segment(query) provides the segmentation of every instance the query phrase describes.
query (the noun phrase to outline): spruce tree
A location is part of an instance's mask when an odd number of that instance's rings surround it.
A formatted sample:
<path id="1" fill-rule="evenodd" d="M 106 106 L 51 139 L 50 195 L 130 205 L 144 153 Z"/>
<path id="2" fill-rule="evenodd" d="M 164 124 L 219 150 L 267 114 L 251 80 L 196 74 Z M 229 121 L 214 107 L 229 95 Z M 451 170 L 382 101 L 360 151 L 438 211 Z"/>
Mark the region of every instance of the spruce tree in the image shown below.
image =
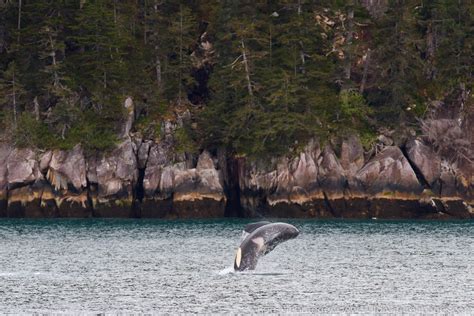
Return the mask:
<path id="1" fill-rule="evenodd" d="M 15 61 L 11 61 L 6 70 L 1 73 L 0 82 L 0 104 L 2 105 L 2 109 L 8 113 L 11 113 L 11 119 L 6 120 L 8 125 L 9 121 L 15 130 L 17 128 L 17 124 L 20 108 L 23 102 L 23 97 L 25 94 L 25 90 L 23 86 L 20 81 L 20 72 L 18 67 Z"/>

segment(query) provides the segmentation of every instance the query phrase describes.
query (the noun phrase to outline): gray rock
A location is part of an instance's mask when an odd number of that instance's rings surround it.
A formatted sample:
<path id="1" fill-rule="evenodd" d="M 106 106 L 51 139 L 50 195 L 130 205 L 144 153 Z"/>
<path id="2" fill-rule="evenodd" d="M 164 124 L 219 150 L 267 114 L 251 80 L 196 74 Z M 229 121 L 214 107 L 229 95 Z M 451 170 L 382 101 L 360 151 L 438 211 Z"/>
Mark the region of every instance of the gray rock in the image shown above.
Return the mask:
<path id="1" fill-rule="evenodd" d="M 131 97 L 127 97 L 124 103 L 124 106 L 126 110 L 127 114 L 126 118 L 121 135 L 122 138 L 126 138 L 130 136 L 130 131 L 134 122 L 135 112 L 133 100 Z"/>
<path id="2" fill-rule="evenodd" d="M 406 151 L 409 159 L 416 167 L 421 173 L 430 186 L 434 185 L 436 181 L 440 178 L 441 174 L 441 162 L 439 157 L 431 148 L 424 144 L 418 139 L 415 139 L 408 142 L 406 146 Z"/>
<path id="3" fill-rule="evenodd" d="M 97 171 L 97 167 L 99 158 L 96 156 L 92 156 L 87 158 L 86 165 L 87 170 L 86 173 L 86 177 L 89 182 L 90 183 L 97 184 L 98 182 Z"/>
<path id="4" fill-rule="evenodd" d="M 0 144 L 0 193 L 2 197 L 6 196 L 8 184 L 7 162 L 12 149 L 9 145 L 4 144 Z"/>
<path id="5" fill-rule="evenodd" d="M 152 141 L 144 141 L 139 143 L 137 156 L 138 160 L 138 168 L 143 169 L 147 166 L 148 159 L 149 153 L 152 143 Z"/>
<path id="6" fill-rule="evenodd" d="M 344 174 L 344 170 L 338 160 L 334 152 L 330 146 L 326 146 L 320 158 L 319 163 L 319 173 L 318 180 L 320 185 L 322 189 L 327 195 L 329 197 L 333 199 L 336 198 L 342 198 L 344 194 L 344 188 L 346 180 Z"/>
<path id="7" fill-rule="evenodd" d="M 7 161 L 8 177 L 7 175 L 8 183 L 8 187 L 20 186 L 29 184 L 39 180 L 43 179 L 43 175 L 41 174 L 35 152 L 30 149 L 20 149 L 14 148 L 8 157 Z"/>
<path id="8" fill-rule="evenodd" d="M 50 162 L 52 158 L 53 152 L 52 150 L 48 150 L 40 155 L 39 164 L 40 171 L 43 173 L 46 173 L 48 169 Z"/>
<path id="9" fill-rule="evenodd" d="M 76 145 L 72 150 L 67 151 L 59 150 L 55 150 L 52 155 L 48 170 L 47 177 L 52 186 L 58 191 L 68 189 L 68 185 L 71 185 L 75 190 L 80 191 L 86 188 L 87 184 L 87 178 L 86 180 L 87 171 L 86 164 L 82 149 L 80 145 Z"/>
<path id="10" fill-rule="evenodd" d="M 8 189 L 8 182 L 7 163 L 8 157 L 13 149 L 9 145 L 5 144 L 0 144 L 0 217 L 6 216 L 7 205 Z"/>
<path id="11" fill-rule="evenodd" d="M 347 177 L 352 177 L 363 167 L 364 163 L 364 150 L 360 141 L 357 136 L 351 136 L 342 142 L 340 163 L 345 172 Z"/>
<path id="12" fill-rule="evenodd" d="M 96 171 L 97 175 L 98 191 L 98 196 L 99 200 L 106 201 L 110 199 L 116 199 L 125 200 L 131 202 L 133 195 L 133 189 L 138 177 L 138 171 L 134 145 L 130 139 L 127 139 L 109 154 L 103 155 L 97 163 Z"/>
<path id="13" fill-rule="evenodd" d="M 386 197 L 396 198 L 397 194 L 405 193 L 411 195 L 419 194 L 423 191 L 423 187 L 418 181 L 415 173 L 399 148 L 394 146 L 389 146 L 367 163 L 356 175 L 357 180 L 360 181 L 368 194 L 377 195 L 381 194 Z"/>
<path id="14" fill-rule="evenodd" d="M 187 169 L 184 163 L 176 164 L 173 167 L 173 184 L 175 193 L 174 198 L 175 201 L 188 200 L 196 200 L 205 198 L 219 201 L 225 199 L 223 181 L 223 177 L 221 171 L 216 169 L 211 155 L 206 150 L 199 156 L 197 168 Z"/>
<path id="15" fill-rule="evenodd" d="M 151 144 L 149 150 L 148 159 L 143 182 L 143 187 L 145 191 L 145 197 L 153 198 L 161 192 L 172 192 L 173 182 L 172 178 L 173 178 L 172 172 L 170 168 L 163 174 L 165 167 L 172 164 L 172 156 L 170 152 L 170 146 L 163 142 L 156 144 Z M 164 187 L 160 183 L 163 177 L 165 178 L 165 183 Z"/>

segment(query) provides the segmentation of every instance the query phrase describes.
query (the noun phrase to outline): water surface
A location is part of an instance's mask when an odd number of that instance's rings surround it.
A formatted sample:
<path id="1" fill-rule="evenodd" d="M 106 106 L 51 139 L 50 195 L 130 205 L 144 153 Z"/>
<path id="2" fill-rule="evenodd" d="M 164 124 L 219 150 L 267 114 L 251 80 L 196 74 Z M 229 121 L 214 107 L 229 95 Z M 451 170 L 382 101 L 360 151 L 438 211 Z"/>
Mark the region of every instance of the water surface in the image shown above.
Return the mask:
<path id="1" fill-rule="evenodd" d="M 110 312 L 178 312 L 219 313 L 272 312 L 332 313 L 426 312 L 445 313 L 474 313 L 474 222 L 447 222 L 317 221 L 287 220 L 302 231 L 298 238 L 279 245 L 273 252 L 260 260 L 256 272 L 234 273 L 230 269 L 243 226 L 248 222 L 243 220 L 181 221 L 135 220 L 11 220 L 1 219 L 0 224 L 0 311 L 14 313 L 49 312 Z"/>

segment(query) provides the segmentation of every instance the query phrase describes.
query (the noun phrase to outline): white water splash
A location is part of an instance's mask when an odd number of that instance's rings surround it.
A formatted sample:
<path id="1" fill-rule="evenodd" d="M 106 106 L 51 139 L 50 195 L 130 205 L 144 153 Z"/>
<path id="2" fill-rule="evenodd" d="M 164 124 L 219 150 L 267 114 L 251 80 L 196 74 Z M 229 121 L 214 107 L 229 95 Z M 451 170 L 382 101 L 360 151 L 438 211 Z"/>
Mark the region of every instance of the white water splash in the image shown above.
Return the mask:
<path id="1" fill-rule="evenodd" d="M 234 268 L 232 267 L 228 267 L 224 269 L 219 271 L 218 274 L 219 275 L 225 275 L 233 273 L 235 273 Z"/>

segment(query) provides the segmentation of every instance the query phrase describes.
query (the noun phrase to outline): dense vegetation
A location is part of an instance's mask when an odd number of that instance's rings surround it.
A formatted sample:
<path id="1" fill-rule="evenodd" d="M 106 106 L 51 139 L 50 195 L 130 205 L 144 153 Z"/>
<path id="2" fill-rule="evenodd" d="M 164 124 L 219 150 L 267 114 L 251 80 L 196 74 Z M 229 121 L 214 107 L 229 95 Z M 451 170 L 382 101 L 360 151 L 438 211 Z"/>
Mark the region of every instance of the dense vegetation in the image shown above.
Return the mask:
<path id="1" fill-rule="evenodd" d="M 241 155 L 279 154 L 298 147 L 313 135 L 325 139 L 357 133 L 368 145 L 381 127 L 405 131 L 409 125 L 416 133 L 416 120 L 426 115 L 432 102 L 439 100 L 449 102 L 473 89 L 474 31 L 474 4 L 470 1 L 381 1 L 377 6 L 369 6 L 366 1 L 320 1 L 298 0 L 268 1 L 74 0 L 0 0 L 0 112 L 3 138 L 20 146 L 34 146 L 42 148 L 69 148 L 80 142 L 88 149 L 107 149 L 115 143 L 125 114 L 123 103 L 127 96 L 132 96 L 136 107 L 135 131 L 149 138 L 159 137 L 161 121 L 185 109 L 191 110 L 191 117 L 176 135 L 184 150 L 224 147 Z"/>

